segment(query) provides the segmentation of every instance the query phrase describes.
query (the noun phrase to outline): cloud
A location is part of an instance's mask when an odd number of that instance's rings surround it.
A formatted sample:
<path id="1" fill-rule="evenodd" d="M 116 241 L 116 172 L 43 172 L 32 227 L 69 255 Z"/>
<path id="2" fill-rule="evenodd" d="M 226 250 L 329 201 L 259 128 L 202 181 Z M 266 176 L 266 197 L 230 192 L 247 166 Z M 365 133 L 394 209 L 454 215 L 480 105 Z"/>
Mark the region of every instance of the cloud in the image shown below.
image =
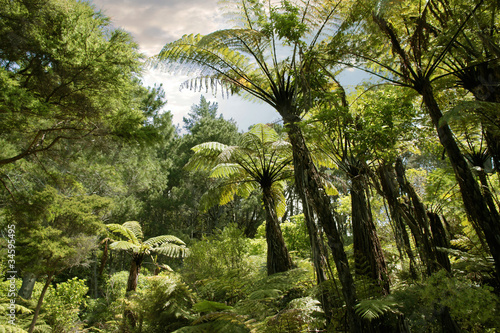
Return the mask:
<path id="1" fill-rule="evenodd" d="M 205 33 L 217 30 L 219 28 L 217 23 L 219 15 L 217 11 L 217 0 L 124 0 L 94 0 L 93 2 L 97 8 L 101 10 L 112 19 L 113 24 L 131 33 L 139 44 L 142 52 L 149 56 L 157 54 L 166 43 L 173 41 L 188 33 Z"/>

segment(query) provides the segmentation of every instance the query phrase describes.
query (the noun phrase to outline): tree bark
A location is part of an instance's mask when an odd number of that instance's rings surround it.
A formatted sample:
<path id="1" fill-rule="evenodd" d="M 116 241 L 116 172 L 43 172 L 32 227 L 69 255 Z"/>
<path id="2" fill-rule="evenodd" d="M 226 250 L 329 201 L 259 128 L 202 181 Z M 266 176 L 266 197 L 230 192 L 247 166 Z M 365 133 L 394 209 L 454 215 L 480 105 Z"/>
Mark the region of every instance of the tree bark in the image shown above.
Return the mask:
<path id="1" fill-rule="evenodd" d="M 446 235 L 446 232 L 439 215 L 433 212 L 428 212 L 429 221 L 432 233 L 432 240 L 434 248 L 440 247 L 443 248 L 449 248 L 450 246 L 449 241 Z M 436 250 L 436 256 L 437 262 L 441 267 L 445 269 L 449 272 L 451 272 L 451 264 L 449 259 L 448 254 L 438 250 Z"/>
<path id="2" fill-rule="evenodd" d="M 331 205 L 330 199 L 324 189 L 319 175 L 312 160 L 300 128 L 296 121 L 288 121 L 287 117 L 283 117 L 287 128 L 293 152 L 293 161 L 295 172 L 295 181 L 303 205 L 309 205 L 315 213 L 321 226 L 324 230 L 329 245 L 332 251 L 332 253 L 342 287 L 342 291 L 346 305 L 348 323 L 350 332 L 362 332 L 362 327 L 360 318 L 355 314 L 354 307 L 357 302 L 354 281 L 349 266 L 347 256 L 344 249 L 342 240 L 338 231 Z"/>
<path id="3" fill-rule="evenodd" d="M 399 157 L 396 162 L 396 168 L 397 180 L 402 193 L 406 193 L 408 197 L 406 200 L 406 205 L 401 205 L 401 209 L 411 230 L 420 253 L 421 258 L 425 265 L 427 270 L 427 275 L 430 275 L 439 269 L 437 262 L 435 250 L 431 242 L 432 236 L 426 210 L 424 205 L 412 185 L 408 182 L 402 160 Z"/>
<path id="4" fill-rule="evenodd" d="M 498 216 L 498 212 L 490 210 L 476 180 L 456 142 L 450 127 L 446 124 L 441 123 L 443 115 L 434 97 L 430 82 L 426 81 L 422 83 L 420 91 L 425 105 L 437 131 L 441 143 L 445 149 L 455 174 L 455 177 L 459 185 L 466 212 L 473 223 L 481 228 L 484 234 L 494 260 L 497 274 L 497 279 L 500 272 L 500 221 L 494 217 Z"/>
<path id="5" fill-rule="evenodd" d="M 305 206 L 303 209 L 311 247 L 311 252 L 312 260 L 316 274 L 317 283 L 320 289 L 320 302 L 324 312 L 327 323 L 329 325 L 333 311 L 333 306 L 331 298 L 327 289 L 324 284 L 328 279 L 324 268 L 326 267 L 326 261 L 325 250 L 318 231 L 315 221 L 314 214 L 309 206 Z"/>
<path id="6" fill-rule="evenodd" d="M 290 256 L 284 240 L 281 229 L 279 225 L 279 220 L 276 211 L 276 206 L 273 199 L 270 187 L 263 187 L 263 198 L 266 214 L 266 231 L 267 253 L 267 272 L 269 276 L 276 273 L 288 271 L 294 267 L 294 265 Z"/>
<path id="7" fill-rule="evenodd" d="M 356 269 L 356 274 L 366 276 L 376 283 L 382 289 L 380 291 L 382 295 L 386 295 L 390 294 L 389 279 L 385 259 L 379 239 L 376 230 L 368 200 L 366 194 L 366 182 L 360 168 L 350 165 L 351 192 L 351 204 L 354 254 Z"/>
<path id="8" fill-rule="evenodd" d="M 31 299 L 36 280 L 36 275 L 30 272 L 25 272 L 23 275 L 21 288 L 19 289 L 18 294 L 21 297 L 27 300 Z"/>
<path id="9" fill-rule="evenodd" d="M 54 275 L 54 273 L 49 273 L 45 284 L 43 288 L 37 303 L 31 324 L 30 325 L 28 331 L 28 333 L 32 333 L 34 330 L 40 311 L 43 301 L 45 295 L 53 279 Z"/>
<path id="10" fill-rule="evenodd" d="M 392 164 L 384 163 L 378 169 L 378 174 L 381 186 L 381 193 L 388 203 L 390 213 L 393 223 L 396 242 L 398 248 L 404 250 L 409 260 L 409 270 L 413 279 L 417 279 L 418 275 L 416 269 L 416 263 L 414 254 L 412 250 L 409 236 L 406 227 L 400 205 L 398 200 L 399 196 L 399 188 L 397 184 L 395 171 Z"/>
<path id="11" fill-rule="evenodd" d="M 138 282 L 138 278 L 142 264 L 142 263 L 144 256 L 145 255 L 141 254 L 134 253 L 133 255 L 132 253 L 132 258 L 127 285 L 126 293 L 127 291 L 127 293 L 131 291 L 136 291 L 137 286 Z"/>

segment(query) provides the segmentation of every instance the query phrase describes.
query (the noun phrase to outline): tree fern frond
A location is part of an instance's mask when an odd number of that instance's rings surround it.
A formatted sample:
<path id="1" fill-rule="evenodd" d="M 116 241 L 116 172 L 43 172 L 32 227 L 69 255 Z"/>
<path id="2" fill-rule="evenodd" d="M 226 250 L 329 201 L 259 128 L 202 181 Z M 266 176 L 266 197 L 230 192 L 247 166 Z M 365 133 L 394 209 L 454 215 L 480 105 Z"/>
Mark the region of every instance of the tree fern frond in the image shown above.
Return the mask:
<path id="1" fill-rule="evenodd" d="M 322 177 L 321 180 L 324 188 L 327 195 L 332 196 L 338 196 L 339 194 L 338 190 L 337 189 L 332 182 L 324 177 Z"/>
<path id="2" fill-rule="evenodd" d="M 122 226 L 132 231 L 138 240 L 142 240 L 143 239 L 143 235 L 142 228 L 139 222 L 135 221 L 127 221 L 122 224 Z"/>
<path id="3" fill-rule="evenodd" d="M 141 247 L 140 245 L 132 243 L 129 241 L 116 241 L 110 244 L 110 248 L 114 250 L 129 251 L 137 252 L 140 251 Z"/>
<path id="4" fill-rule="evenodd" d="M 124 238 L 131 241 L 131 242 L 135 244 L 139 244 L 139 241 L 137 237 L 134 232 L 130 229 L 122 225 L 118 224 L 109 224 L 105 227 L 113 233 L 121 235 Z"/>
<path id="5" fill-rule="evenodd" d="M 8 325 L 0 324 L 0 333 L 27 333 L 27 331 L 17 326 L 12 325 Z"/>
<path id="6" fill-rule="evenodd" d="M 247 181 L 245 182 L 241 182 L 239 185 L 238 191 L 237 193 L 240 197 L 244 198 L 248 198 L 252 192 L 254 192 L 257 188 L 257 183 L 254 181 Z"/>
<path id="7" fill-rule="evenodd" d="M 35 325 L 33 332 L 36 333 L 51 333 L 53 332 L 52 327 L 46 324 Z"/>
<path id="8" fill-rule="evenodd" d="M 192 149 L 195 153 L 206 152 L 207 152 L 207 154 L 213 153 L 216 155 L 220 154 L 223 151 L 228 147 L 227 145 L 217 142 L 206 142 L 201 144 L 200 144 L 193 147 Z"/>
<path id="9" fill-rule="evenodd" d="M 165 243 L 169 243 L 179 245 L 186 245 L 182 240 L 175 236 L 171 235 L 163 235 L 159 236 L 150 238 L 142 244 L 149 245 L 154 248 L 155 247 L 161 245 Z"/>
<path id="10" fill-rule="evenodd" d="M 363 300 L 356 305 L 355 308 L 356 313 L 362 318 L 367 319 L 370 321 L 378 318 L 388 312 L 398 313 L 397 308 L 401 305 L 390 297 L 380 299 L 369 299 Z"/>
<path id="11" fill-rule="evenodd" d="M 15 310 L 17 314 L 29 314 L 33 312 L 33 310 L 18 304 L 15 304 Z M 0 311 L 1 313 L 5 313 L 8 311 L 10 303 L 1 303 L 0 306 Z M 6 300 L 1 300 L 4 301 Z"/>
<path id="12" fill-rule="evenodd" d="M 235 175 L 243 175 L 245 170 L 239 165 L 235 163 L 223 163 L 215 166 L 212 170 L 210 174 L 211 179 L 212 178 L 228 178 Z M 241 176 L 239 177 L 242 178 Z"/>
<path id="13" fill-rule="evenodd" d="M 247 133 L 253 135 L 259 139 L 257 140 L 261 143 L 273 143 L 279 140 L 280 139 L 278 134 L 277 133 L 271 126 L 264 124 L 259 123 L 253 126 L 252 127 Z"/>
<path id="14" fill-rule="evenodd" d="M 179 245 L 171 243 L 165 243 L 160 246 L 153 249 L 151 250 L 153 251 L 173 258 L 178 257 L 186 257 L 189 253 L 189 252 L 188 248 L 182 245 Z"/>
<path id="15" fill-rule="evenodd" d="M 279 218 L 283 217 L 286 213 L 287 205 L 286 199 L 284 195 L 285 182 L 283 181 L 278 181 L 280 182 L 275 182 L 271 188 L 271 193 L 273 197 L 274 202 L 276 206 L 276 212 Z"/>

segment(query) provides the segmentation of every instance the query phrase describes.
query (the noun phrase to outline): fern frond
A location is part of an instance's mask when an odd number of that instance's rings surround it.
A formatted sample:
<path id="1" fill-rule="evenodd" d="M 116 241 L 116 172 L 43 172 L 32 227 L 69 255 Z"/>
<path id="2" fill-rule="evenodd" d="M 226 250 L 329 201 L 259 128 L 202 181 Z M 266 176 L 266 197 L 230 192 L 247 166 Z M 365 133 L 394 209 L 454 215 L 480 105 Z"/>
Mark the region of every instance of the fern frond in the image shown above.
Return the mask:
<path id="1" fill-rule="evenodd" d="M 0 333 L 27 333 L 27 331 L 17 326 L 10 325 L 6 325 L 0 324 Z"/>
<path id="2" fill-rule="evenodd" d="M 161 245 L 165 243 L 170 243 L 178 245 L 187 245 L 182 240 L 175 236 L 171 235 L 160 235 L 162 236 L 158 236 L 150 238 L 142 243 L 149 246 L 154 247 Z"/>
<path id="3" fill-rule="evenodd" d="M 137 245 L 139 244 L 139 240 L 133 230 L 130 229 L 123 225 L 117 224 L 109 224 L 105 227 L 113 233 L 117 234 Z"/>
<path id="4" fill-rule="evenodd" d="M 198 313 L 209 313 L 221 311 L 226 310 L 230 310 L 233 308 L 232 307 L 222 303 L 211 301 L 204 300 L 195 304 L 193 307 L 193 310 Z"/>
<path id="5" fill-rule="evenodd" d="M 110 248 L 114 250 L 124 251 L 128 251 L 139 252 L 141 248 L 141 246 L 137 244 L 134 244 L 129 241 L 116 241 L 110 244 Z"/>
<path id="6" fill-rule="evenodd" d="M 165 243 L 158 247 L 151 249 L 153 251 L 166 256 L 174 258 L 177 257 L 185 257 L 189 254 L 189 250 L 185 247 L 186 246 L 169 243 Z"/>
<path id="7" fill-rule="evenodd" d="M 363 300 L 356 305 L 355 308 L 356 313 L 362 318 L 370 321 L 378 318 L 388 312 L 398 313 L 397 308 L 401 305 L 390 297 L 380 299 L 369 299 Z"/>
<path id="8" fill-rule="evenodd" d="M 324 188 L 327 195 L 332 196 L 338 196 L 339 194 L 338 190 L 337 189 L 332 182 L 324 177 L 322 177 L 321 180 Z"/>
<path id="9" fill-rule="evenodd" d="M 235 175 L 244 175 L 245 170 L 239 165 L 235 163 L 221 163 L 223 164 L 219 164 L 213 168 L 210 174 L 211 179 L 212 178 L 228 178 Z"/>
<path id="10" fill-rule="evenodd" d="M 276 212 L 279 218 L 283 217 L 286 213 L 287 205 L 286 199 L 284 195 L 284 190 L 285 184 L 284 180 L 279 182 L 274 182 L 271 188 L 271 193 L 273 197 L 273 200 L 276 206 Z"/>
<path id="11" fill-rule="evenodd" d="M 249 300 L 259 300 L 272 298 L 276 298 L 280 297 L 282 293 L 280 290 L 276 289 L 261 289 L 251 293 L 248 297 Z"/>
<path id="12" fill-rule="evenodd" d="M 33 310 L 18 304 L 15 304 L 15 310 L 17 314 L 21 313 L 22 314 L 29 314 L 33 312 Z M 0 306 L 0 311 L 1 313 L 5 313 L 8 311 L 10 303 L 1 303 Z"/>

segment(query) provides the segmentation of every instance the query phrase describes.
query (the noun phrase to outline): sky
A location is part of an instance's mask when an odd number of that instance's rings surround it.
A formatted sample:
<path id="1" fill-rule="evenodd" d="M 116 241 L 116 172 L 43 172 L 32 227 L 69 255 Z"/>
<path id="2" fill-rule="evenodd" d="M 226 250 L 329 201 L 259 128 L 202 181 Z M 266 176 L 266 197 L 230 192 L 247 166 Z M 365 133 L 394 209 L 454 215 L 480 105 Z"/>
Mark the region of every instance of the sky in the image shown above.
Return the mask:
<path id="1" fill-rule="evenodd" d="M 217 7 L 218 0 L 93 0 L 94 5 L 110 18 L 114 26 L 130 32 L 138 44 L 142 53 L 149 57 L 158 54 L 164 45 L 180 38 L 185 34 L 196 33 L 206 34 L 223 28 L 223 21 Z M 244 100 L 237 96 L 231 96 L 224 99 L 219 95 L 214 97 L 210 91 L 197 92 L 186 89 L 180 91 L 179 86 L 189 77 L 183 76 L 174 76 L 164 72 L 150 69 L 143 74 L 143 81 L 146 86 L 151 86 L 162 83 L 165 91 L 167 102 L 165 109 L 172 112 L 174 124 L 182 125 L 182 118 L 188 115 L 193 104 L 198 104 L 202 93 L 209 101 L 218 103 L 218 109 L 225 119 L 234 119 L 237 123 L 240 130 L 245 131 L 252 125 L 256 123 L 267 123 L 281 120 L 279 114 L 269 106 L 265 104 Z M 348 72 L 342 76 L 348 85 L 352 79 L 356 79 L 352 73 Z"/>

